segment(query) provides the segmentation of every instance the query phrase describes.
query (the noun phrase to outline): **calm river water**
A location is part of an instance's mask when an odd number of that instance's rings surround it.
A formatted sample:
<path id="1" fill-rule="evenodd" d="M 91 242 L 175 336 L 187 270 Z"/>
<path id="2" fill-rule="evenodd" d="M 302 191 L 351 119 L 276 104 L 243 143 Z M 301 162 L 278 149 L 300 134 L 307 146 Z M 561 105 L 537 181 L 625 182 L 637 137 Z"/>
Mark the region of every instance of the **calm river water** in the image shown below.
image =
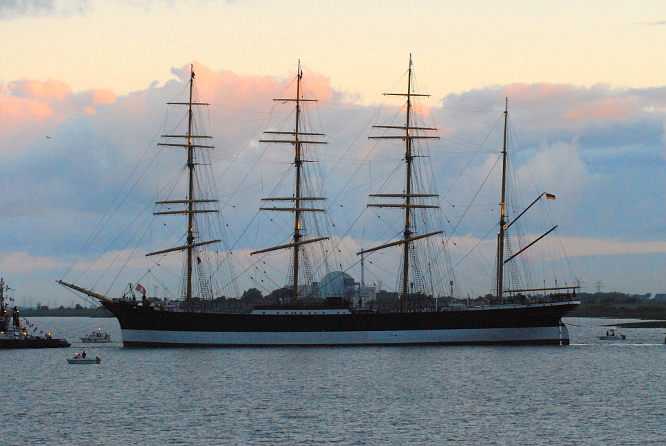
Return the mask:
<path id="1" fill-rule="evenodd" d="M 3 374 L 0 395 L 0 445 L 440 445 L 627 445 L 666 444 L 666 350 L 664 329 L 638 329 L 618 330 L 628 336 L 623 343 L 597 340 L 615 320 L 567 318 L 573 345 L 566 347 L 425 347 L 161 349 L 122 349 L 119 327 L 115 319 L 66 318 L 29 318 L 31 322 L 59 337 L 66 337 L 73 345 L 68 349 L 0 351 L 0 363 Z M 65 359 L 81 349 L 80 337 L 98 328 L 110 332 L 113 344 L 85 346 L 88 354 L 102 357 L 101 365 L 68 365 Z"/>

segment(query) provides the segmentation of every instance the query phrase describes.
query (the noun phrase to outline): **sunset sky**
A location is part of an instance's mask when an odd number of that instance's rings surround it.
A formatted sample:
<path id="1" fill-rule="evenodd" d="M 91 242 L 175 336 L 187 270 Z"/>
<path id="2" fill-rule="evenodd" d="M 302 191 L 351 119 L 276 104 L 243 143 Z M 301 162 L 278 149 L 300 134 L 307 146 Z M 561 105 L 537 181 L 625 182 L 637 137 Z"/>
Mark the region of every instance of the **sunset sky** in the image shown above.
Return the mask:
<path id="1" fill-rule="evenodd" d="M 209 127 L 217 148 L 214 162 L 224 169 L 233 166 L 223 183 L 239 184 L 247 168 L 263 181 L 271 168 L 258 164 L 257 142 L 269 122 L 273 101 L 290 84 L 300 58 L 309 92 L 319 100 L 318 111 L 330 152 L 322 158 L 322 169 L 340 170 L 344 153 L 348 171 L 375 145 L 366 139 L 375 114 L 406 71 L 411 52 L 420 90 L 430 94 L 428 108 L 442 138 L 432 147 L 440 193 L 447 192 L 446 201 L 458 207 L 443 210 L 453 221 L 462 203 L 484 179 L 484 169 L 498 157 L 496 127 L 507 97 L 519 157 L 517 175 L 534 180 L 537 190 L 556 194 L 557 200 L 548 203 L 573 270 L 587 292 L 614 291 L 633 293 L 666 293 L 666 140 L 665 136 L 666 110 L 666 13 L 660 1 L 451 1 L 401 2 L 392 0 L 340 1 L 234 0 L 0 1 L 0 91 L 0 205 L 0 273 L 22 303 L 70 304 L 74 296 L 55 283 L 68 269 L 134 167 L 157 141 L 167 113 L 165 103 L 173 99 L 187 81 L 189 65 L 194 62 L 201 97 L 211 103 Z M 242 226 L 260 205 L 258 189 L 242 198 L 222 197 L 237 206 L 249 203 L 253 211 L 235 210 L 233 220 Z M 336 227 L 346 227 L 368 200 L 357 197 L 358 203 L 337 218 Z M 475 241 L 489 229 L 479 222 L 454 236 Z M 326 189 L 340 200 L 350 194 L 341 181 L 331 180 Z M 486 293 L 488 288 L 472 282 L 461 287 L 464 294 Z M 244 250 L 260 249 L 248 240 L 239 246 Z M 360 241 L 350 232 L 349 246 L 358 247 Z M 472 147 L 483 147 L 482 154 L 472 159 Z M 496 208 L 497 200 L 490 195 L 483 201 Z M 400 153 L 383 161 L 400 162 Z"/>

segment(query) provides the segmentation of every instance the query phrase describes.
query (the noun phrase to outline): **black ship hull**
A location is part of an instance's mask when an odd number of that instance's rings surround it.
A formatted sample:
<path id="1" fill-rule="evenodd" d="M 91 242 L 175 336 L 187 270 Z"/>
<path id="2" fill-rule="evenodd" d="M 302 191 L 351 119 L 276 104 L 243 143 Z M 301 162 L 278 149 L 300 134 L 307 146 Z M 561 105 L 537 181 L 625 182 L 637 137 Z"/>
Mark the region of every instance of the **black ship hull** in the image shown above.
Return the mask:
<path id="1" fill-rule="evenodd" d="M 38 339 L 0 339 L 0 349 L 29 349 L 52 348 L 65 348 L 70 347 L 71 344 L 64 339 L 48 339 L 42 338 Z"/>
<path id="2" fill-rule="evenodd" d="M 286 311 L 281 314 L 256 314 L 203 313 L 176 311 L 162 311 L 153 307 L 145 307 L 124 301 L 101 302 L 119 321 L 122 331 L 124 347 L 153 347 L 310 346 L 417 345 L 569 345 L 569 333 L 560 318 L 570 313 L 580 304 L 575 301 L 544 303 L 525 305 L 508 305 L 452 311 L 397 313 L 364 313 L 346 312 L 339 314 L 316 314 L 312 311 Z"/>

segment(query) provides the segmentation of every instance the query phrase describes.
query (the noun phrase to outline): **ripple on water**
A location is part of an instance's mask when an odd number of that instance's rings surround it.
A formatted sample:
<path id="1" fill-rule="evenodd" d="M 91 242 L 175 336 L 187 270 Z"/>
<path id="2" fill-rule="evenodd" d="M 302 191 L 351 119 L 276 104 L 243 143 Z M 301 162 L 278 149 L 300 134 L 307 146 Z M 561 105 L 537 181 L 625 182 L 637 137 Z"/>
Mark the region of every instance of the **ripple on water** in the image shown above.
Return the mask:
<path id="1" fill-rule="evenodd" d="M 70 366 L 64 360 L 77 348 L 24 351 L 0 351 L 0 359 L 5 372 L 0 398 L 0 416 L 3 421 L 3 440 L 13 444 L 67 445 L 170 444 L 197 445 L 382 445 L 481 444 L 510 445 L 626 445 L 661 444 L 664 438 L 662 424 L 666 408 L 665 372 L 666 346 L 659 343 L 664 330 L 627 331 L 630 343 L 607 345 L 595 339 L 606 321 L 570 318 L 573 345 L 566 347 L 456 347 L 213 349 L 170 350 L 125 349 L 115 346 L 86 346 L 87 352 L 103 357 L 102 365 Z M 47 322 L 71 339 L 90 330 L 81 328 L 87 321 L 73 318 L 51 319 Z M 104 329 L 120 340 L 116 321 L 109 318 Z"/>

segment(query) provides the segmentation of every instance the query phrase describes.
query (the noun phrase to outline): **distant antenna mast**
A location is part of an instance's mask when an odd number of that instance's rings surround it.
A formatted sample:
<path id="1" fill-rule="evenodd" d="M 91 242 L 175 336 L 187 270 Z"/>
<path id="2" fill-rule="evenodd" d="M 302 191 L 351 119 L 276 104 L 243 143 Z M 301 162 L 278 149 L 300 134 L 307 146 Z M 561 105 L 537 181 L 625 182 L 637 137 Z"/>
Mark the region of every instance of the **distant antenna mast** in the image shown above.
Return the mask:
<path id="1" fill-rule="evenodd" d="M 597 289 L 597 293 L 600 293 L 603 286 L 601 281 L 597 281 L 596 280 L 595 285 Z"/>

